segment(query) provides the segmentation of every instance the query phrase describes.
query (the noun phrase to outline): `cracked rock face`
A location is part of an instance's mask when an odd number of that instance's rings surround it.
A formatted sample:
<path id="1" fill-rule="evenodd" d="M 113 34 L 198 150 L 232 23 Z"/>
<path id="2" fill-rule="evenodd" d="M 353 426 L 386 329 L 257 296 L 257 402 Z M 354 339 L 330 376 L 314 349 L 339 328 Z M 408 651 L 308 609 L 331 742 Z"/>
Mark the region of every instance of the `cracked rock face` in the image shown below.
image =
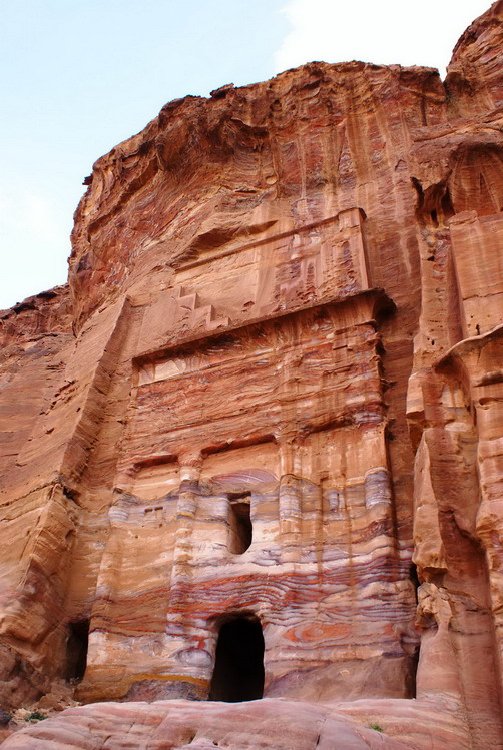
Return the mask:
<path id="1" fill-rule="evenodd" d="M 31 298 L 0 314 L 0 536 L 0 698 L 4 709 L 33 707 L 51 711 L 82 703 L 5 739 L 5 748 L 254 748 L 502 748 L 503 564 L 503 3 L 497 2 L 468 28 L 456 47 L 444 84 L 432 68 L 312 63 L 256 85 L 218 88 L 209 99 L 190 97 L 169 103 L 145 129 L 97 161 L 76 214 L 68 284 Z"/>

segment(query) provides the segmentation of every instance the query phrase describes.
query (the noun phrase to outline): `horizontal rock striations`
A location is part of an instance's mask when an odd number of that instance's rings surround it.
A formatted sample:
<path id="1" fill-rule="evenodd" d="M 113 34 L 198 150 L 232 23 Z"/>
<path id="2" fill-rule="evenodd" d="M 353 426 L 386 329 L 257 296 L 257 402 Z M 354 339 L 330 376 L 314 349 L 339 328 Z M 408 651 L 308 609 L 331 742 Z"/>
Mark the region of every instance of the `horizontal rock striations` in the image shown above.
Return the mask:
<path id="1" fill-rule="evenodd" d="M 432 68 L 311 63 L 262 84 L 216 89 L 209 98 L 189 97 L 169 103 L 145 129 L 98 160 L 76 213 L 68 285 L 40 294 L 0 314 L 0 451 L 1 551 L 0 694 L 3 709 L 61 704 L 73 698 L 85 704 L 10 736 L 5 748 L 112 747 L 258 747 L 502 748 L 503 576 L 503 212 L 503 3 L 497 2 L 465 32 L 455 49 L 445 84 Z"/>

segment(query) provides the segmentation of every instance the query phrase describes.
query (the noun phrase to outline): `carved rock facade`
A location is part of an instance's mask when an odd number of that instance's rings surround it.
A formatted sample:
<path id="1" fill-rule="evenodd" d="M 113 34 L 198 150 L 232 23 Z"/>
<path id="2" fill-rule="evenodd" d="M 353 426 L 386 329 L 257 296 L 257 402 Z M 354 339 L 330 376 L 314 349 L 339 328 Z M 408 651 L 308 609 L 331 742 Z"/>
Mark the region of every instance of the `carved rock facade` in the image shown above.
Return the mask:
<path id="1" fill-rule="evenodd" d="M 500 1 L 470 27 L 457 45 L 444 85 L 433 69 L 313 63 L 261 84 L 217 89 L 209 99 L 190 97 L 167 104 L 147 128 L 96 162 L 88 190 L 77 210 L 68 285 L 26 300 L 1 317 L 1 497 L 2 503 L 1 636 L 2 699 L 6 706 L 27 705 L 67 683 L 82 702 L 122 701 L 74 709 L 6 741 L 5 747 L 54 748 L 71 737 L 73 746 L 122 746 L 115 717 L 134 726 L 138 742 L 160 742 L 156 731 L 169 716 L 170 747 L 186 747 L 197 735 L 199 747 L 212 747 L 226 734 L 230 747 L 257 746 L 257 720 L 268 726 L 273 715 L 297 732 L 296 739 L 271 724 L 264 747 L 348 747 L 501 748 L 503 613 L 503 323 L 503 6 Z M 263 702 L 236 706 L 169 701 L 165 698 L 232 701 L 263 697 Z M 385 730 L 385 740 L 367 727 L 374 721 Z"/>

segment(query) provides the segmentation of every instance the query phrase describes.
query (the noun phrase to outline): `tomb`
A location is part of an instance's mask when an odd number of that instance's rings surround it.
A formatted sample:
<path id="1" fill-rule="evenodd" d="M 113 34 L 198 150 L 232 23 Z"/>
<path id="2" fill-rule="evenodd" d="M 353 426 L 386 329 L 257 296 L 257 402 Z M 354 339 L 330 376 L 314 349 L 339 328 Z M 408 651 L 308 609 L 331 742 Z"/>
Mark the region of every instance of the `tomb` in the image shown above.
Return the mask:
<path id="1" fill-rule="evenodd" d="M 143 130 L 97 161 L 76 216 L 68 285 L 37 296 L 2 313 L 1 409 L 6 421 L 0 435 L 2 522 L 0 697 L 5 708 L 27 706 L 61 686 L 84 705 L 64 718 L 105 714 L 132 716 L 148 744 L 159 727 L 173 747 L 208 741 L 240 748 L 242 723 L 249 746 L 334 747 L 350 730 L 350 742 L 422 747 L 501 747 L 502 547 L 502 223 L 501 38 L 503 3 L 499 1 L 460 39 L 445 83 L 431 68 L 315 63 L 285 73 L 268 82 L 170 102 Z M 87 744 L 100 743 L 114 722 L 110 719 Z M 375 719 L 383 737 L 368 727 Z"/>

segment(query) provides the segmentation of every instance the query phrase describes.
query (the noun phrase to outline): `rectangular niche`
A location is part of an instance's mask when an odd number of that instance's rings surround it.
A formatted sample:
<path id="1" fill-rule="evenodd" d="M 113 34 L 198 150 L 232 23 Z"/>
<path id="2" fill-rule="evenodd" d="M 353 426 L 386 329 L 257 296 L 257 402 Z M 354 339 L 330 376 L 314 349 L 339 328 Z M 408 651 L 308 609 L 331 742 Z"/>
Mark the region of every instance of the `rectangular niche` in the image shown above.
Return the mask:
<path id="1" fill-rule="evenodd" d="M 503 245 L 503 219 L 501 215 L 477 217 L 473 212 L 467 212 L 455 217 L 450 223 L 453 253 L 461 304 L 462 322 L 465 338 L 483 334 L 501 323 L 501 307 L 503 299 L 503 267 L 501 252 Z"/>
<path id="2" fill-rule="evenodd" d="M 139 467 L 132 478 L 127 489 L 130 493 L 143 500 L 152 500 L 164 496 L 169 492 L 178 488 L 179 484 L 179 468 L 177 463 L 171 461 L 144 465 Z"/>
<path id="3" fill-rule="evenodd" d="M 210 481 L 217 486 L 221 488 L 223 492 L 237 493 L 263 489 L 265 485 L 273 484 L 279 480 L 279 455 L 277 445 L 273 442 L 267 442 L 256 445 L 239 447 L 208 455 L 204 460 L 201 475 L 202 480 Z"/>

